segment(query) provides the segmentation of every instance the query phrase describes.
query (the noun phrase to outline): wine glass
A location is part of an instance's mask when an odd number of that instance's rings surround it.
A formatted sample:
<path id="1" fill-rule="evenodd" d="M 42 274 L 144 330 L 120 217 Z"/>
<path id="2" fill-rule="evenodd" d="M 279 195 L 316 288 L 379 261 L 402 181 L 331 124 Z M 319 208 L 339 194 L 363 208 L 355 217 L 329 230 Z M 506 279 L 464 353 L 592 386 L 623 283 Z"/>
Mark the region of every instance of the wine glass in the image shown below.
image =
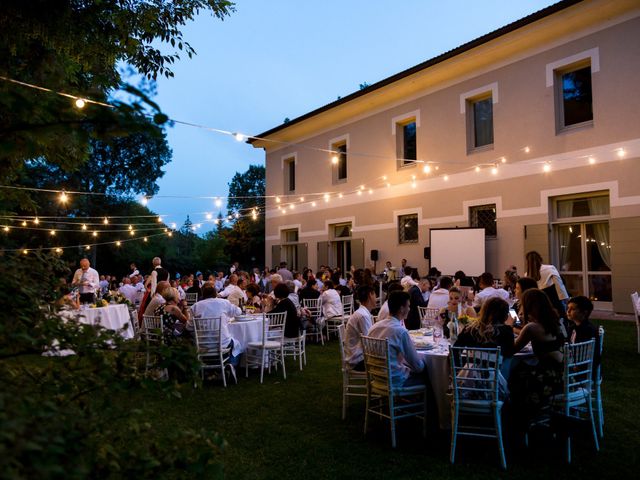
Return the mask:
<path id="1" fill-rule="evenodd" d="M 434 326 L 433 335 L 434 342 L 437 346 L 439 343 L 443 333 L 441 328 L 436 326 L 435 328 Z"/>

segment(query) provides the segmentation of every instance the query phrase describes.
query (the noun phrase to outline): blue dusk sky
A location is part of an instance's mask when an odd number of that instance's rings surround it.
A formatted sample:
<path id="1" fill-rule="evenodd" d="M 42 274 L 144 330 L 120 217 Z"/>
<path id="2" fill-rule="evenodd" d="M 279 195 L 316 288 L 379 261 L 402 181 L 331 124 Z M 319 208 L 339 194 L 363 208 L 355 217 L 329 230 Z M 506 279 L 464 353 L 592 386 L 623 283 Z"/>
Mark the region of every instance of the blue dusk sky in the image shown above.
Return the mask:
<path id="1" fill-rule="evenodd" d="M 205 13 L 183 29 L 185 39 L 195 48 L 197 54 L 193 59 L 183 58 L 173 66 L 175 78 L 159 80 L 156 101 L 171 118 L 218 129 L 255 135 L 281 124 L 286 117 L 292 119 L 358 90 L 360 83 L 371 84 L 431 58 L 543 8 L 556 2 L 537 0 L 450 0 L 445 2 L 433 0 L 326 0 L 313 2 L 304 0 L 237 0 L 235 13 L 222 22 Z M 243 172 L 252 164 L 264 164 L 264 152 L 232 137 L 181 125 L 168 128 L 168 142 L 173 151 L 173 159 L 159 183 L 159 196 L 227 196 L 229 183 L 236 172 Z M 202 222 L 201 234 L 214 226 L 205 220 L 206 213 L 226 212 L 224 203 L 219 209 L 212 200 L 185 198 L 154 198 L 148 203 L 151 209 L 166 216 L 164 222 L 182 225 L 188 213 L 194 223 Z"/>

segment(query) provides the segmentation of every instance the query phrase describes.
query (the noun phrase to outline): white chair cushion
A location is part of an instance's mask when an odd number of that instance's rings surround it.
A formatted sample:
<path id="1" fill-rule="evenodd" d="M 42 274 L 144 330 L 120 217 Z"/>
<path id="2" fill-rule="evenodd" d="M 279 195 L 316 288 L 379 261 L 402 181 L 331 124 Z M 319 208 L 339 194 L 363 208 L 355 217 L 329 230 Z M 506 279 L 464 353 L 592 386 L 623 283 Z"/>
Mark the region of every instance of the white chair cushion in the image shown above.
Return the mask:
<path id="1" fill-rule="evenodd" d="M 279 348 L 281 347 L 281 343 L 276 341 L 266 341 L 264 345 L 265 350 L 266 349 L 274 349 Z M 263 346 L 262 342 L 251 342 L 247 344 L 247 347 L 256 349 L 260 349 L 264 347 Z"/>

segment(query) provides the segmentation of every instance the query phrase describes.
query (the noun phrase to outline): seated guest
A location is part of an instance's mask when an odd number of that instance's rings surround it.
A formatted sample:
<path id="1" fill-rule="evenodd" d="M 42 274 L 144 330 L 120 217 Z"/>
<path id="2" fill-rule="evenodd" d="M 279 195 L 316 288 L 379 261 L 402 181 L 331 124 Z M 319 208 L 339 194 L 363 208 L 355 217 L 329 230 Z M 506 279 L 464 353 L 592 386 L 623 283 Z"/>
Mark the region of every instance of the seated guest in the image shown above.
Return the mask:
<path id="1" fill-rule="evenodd" d="M 134 304 L 136 300 L 137 294 L 138 293 L 136 287 L 131 284 L 131 277 L 123 277 L 123 286 L 119 287 L 118 292 L 122 294 L 131 304 Z"/>
<path id="2" fill-rule="evenodd" d="M 535 366 L 524 362 L 519 363 L 511 375 L 511 382 L 510 389 L 515 411 L 520 413 L 524 426 L 532 419 L 542 415 L 550 403 L 551 397 L 561 392 L 563 383 L 563 358 L 562 347 L 566 340 L 562 332 L 559 317 L 547 295 L 539 289 L 529 289 L 523 294 L 522 301 L 523 319 L 526 323 L 515 342 L 514 353 L 518 352 L 530 342 L 538 362 Z"/>
<path id="3" fill-rule="evenodd" d="M 229 284 L 223 291 L 218 294 L 218 297 L 222 298 L 226 298 L 232 303 L 237 306 L 240 305 L 240 301 L 246 302 L 247 298 L 245 293 L 242 287 L 245 281 L 244 278 L 240 277 L 236 273 L 229 275 Z"/>
<path id="4" fill-rule="evenodd" d="M 519 278 L 516 267 L 512 266 L 504 272 L 503 283 L 503 288 L 512 295 L 516 294 L 515 293 L 515 287 L 516 283 Z"/>
<path id="5" fill-rule="evenodd" d="M 418 285 L 414 285 L 409 288 L 408 292 L 410 296 L 410 311 L 405 321 L 405 325 L 408 330 L 418 330 L 421 326 L 421 319 L 419 309 L 418 307 L 427 307 L 428 302 L 424 300 L 423 295 L 424 292 L 428 291 L 430 285 L 428 277 L 424 277 L 419 281 Z"/>
<path id="6" fill-rule="evenodd" d="M 404 275 L 400 282 L 405 291 L 407 291 L 413 286 L 418 286 L 418 281 L 414 277 L 414 268 L 407 266 L 404 269 Z"/>
<path id="7" fill-rule="evenodd" d="M 324 319 L 328 319 L 336 317 L 340 317 L 343 315 L 344 311 L 341 298 L 337 290 L 335 290 L 332 280 L 326 280 L 324 283 L 324 290 L 320 296 L 321 300 L 322 315 Z"/>
<path id="8" fill-rule="evenodd" d="M 275 298 L 275 304 L 273 309 L 268 313 L 279 313 L 286 312 L 286 316 L 284 332 L 284 336 L 288 338 L 297 338 L 300 334 L 302 325 L 295 306 L 292 301 L 288 298 L 290 293 L 289 287 L 284 283 L 278 283 L 273 291 Z"/>
<path id="9" fill-rule="evenodd" d="M 297 311 L 300 312 L 301 306 L 300 301 L 298 296 L 295 292 L 296 287 L 294 282 L 290 280 L 288 280 L 284 282 L 287 287 L 288 287 L 290 292 L 288 297 L 292 302 L 296 308 Z"/>
<path id="10" fill-rule="evenodd" d="M 60 296 L 56 301 L 54 306 L 57 312 L 64 311 L 71 311 L 78 310 L 80 307 L 78 302 L 71 290 L 67 285 L 61 285 L 59 291 Z M 71 318 L 71 316 L 63 315 L 66 318 Z"/>
<path id="11" fill-rule="evenodd" d="M 167 345 L 174 343 L 177 338 L 182 336 L 188 319 L 188 307 L 184 306 L 182 307 L 178 306 L 179 301 L 177 289 L 169 287 L 164 290 L 163 296 L 165 303 L 159 305 L 154 311 L 154 315 L 161 318 L 164 340 Z"/>
<path id="12" fill-rule="evenodd" d="M 361 339 L 361 335 L 367 335 L 373 323 L 372 317 L 370 312 L 376 306 L 376 297 L 374 289 L 369 286 L 363 286 L 358 288 L 356 294 L 360 306 L 348 319 L 345 330 L 346 337 L 345 342 L 345 355 L 351 369 L 357 371 L 364 371 L 364 358 Z"/>
<path id="13" fill-rule="evenodd" d="M 229 361 L 232 365 L 237 366 L 242 347 L 239 341 L 232 337 L 229 330 L 228 322 L 236 316 L 241 314 L 240 308 L 229 301 L 221 298 L 217 298 L 217 293 L 215 287 L 215 282 L 207 282 L 203 285 L 202 292 L 202 299 L 194 304 L 191 308 L 195 318 L 221 318 L 221 346 L 232 349 Z"/>
<path id="14" fill-rule="evenodd" d="M 506 301 L 509 301 L 509 293 L 505 290 L 501 288 L 497 289 L 493 287 L 494 280 L 493 275 L 489 272 L 484 272 L 479 278 L 479 288 L 481 289 L 475 296 L 473 303 L 473 307 L 479 310 L 484 302 L 489 298 L 494 297 L 499 297 Z"/>
<path id="15" fill-rule="evenodd" d="M 251 307 L 257 312 L 262 312 L 262 303 L 259 294 L 259 288 L 257 284 L 253 283 L 247 285 L 245 292 L 247 296 L 247 301 L 246 306 Z"/>
<path id="16" fill-rule="evenodd" d="M 570 343 L 579 343 L 595 339 L 594 354 L 594 373 L 596 368 L 600 363 L 600 340 L 598 327 L 590 322 L 589 318 L 593 308 L 593 304 L 586 296 L 578 296 L 570 298 L 567 309 L 567 317 L 569 321 L 568 330 L 568 336 Z"/>
<path id="17" fill-rule="evenodd" d="M 187 283 L 188 287 L 185 292 L 186 294 L 197 293 L 197 297 L 198 299 L 202 297 L 202 291 L 197 280 L 192 279 L 194 278 L 189 278 Z"/>
<path id="18" fill-rule="evenodd" d="M 159 306 L 165 303 L 164 294 L 167 290 L 171 288 L 169 281 L 161 281 L 157 283 L 155 295 L 151 299 L 146 307 L 144 311 L 144 315 L 156 315 L 154 313 Z"/>
<path id="19" fill-rule="evenodd" d="M 460 286 L 467 287 L 475 287 L 475 283 L 471 277 L 467 277 L 464 271 L 460 270 L 454 273 L 454 285 L 460 287 Z"/>
<path id="20" fill-rule="evenodd" d="M 378 321 L 391 317 L 388 306 L 388 298 L 382 305 L 379 311 L 378 316 Z M 388 287 L 387 294 L 387 298 L 393 291 L 403 291 L 403 287 L 396 281 L 392 281 Z"/>
<path id="21" fill-rule="evenodd" d="M 493 297 L 484 302 L 478 317 L 465 326 L 463 330 L 458 336 L 455 346 L 460 347 L 492 348 L 501 347 L 501 354 L 505 357 L 509 357 L 513 355 L 514 345 L 514 335 L 512 327 L 504 324 L 509 315 L 509 306 L 507 302 L 497 297 Z"/>
<path id="22" fill-rule="evenodd" d="M 438 287 L 432 291 L 429 300 L 428 307 L 431 308 L 440 309 L 447 306 L 449 299 L 449 290 L 453 285 L 452 277 L 444 276 L 439 279 L 440 281 Z"/>
<path id="23" fill-rule="evenodd" d="M 439 312 L 438 318 L 439 318 L 443 328 L 443 330 L 448 329 L 447 325 L 452 318 L 453 313 L 458 318 L 464 315 L 471 318 L 476 317 L 476 313 L 473 308 L 462 303 L 461 300 L 462 295 L 460 289 L 454 286 L 449 289 L 449 300 L 447 306 L 442 308 Z M 448 335 L 444 334 L 447 338 Z"/>
<path id="24" fill-rule="evenodd" d="M 516 300 L 513 306 L 513 310 L 517 313 L 523 325 L 524 325 L 524 321 L 523 316 L 521 310 L 521 303 L 524 292 L 530 289 L 537 289 L 537 282 L 529 277 L 520 277 L 516 282 L 514 290 Z"/>
<path id="25" fill-rule="evenodd" d="M 322 292 L 318 291 L 316 281 L 314 275 L 308 276 L 306 285 L 302 288 L 298 290 L 298 297 L 301 302 L 306 299 L 316 299 L 320 297 L 321 293 Z"/>
<path id="26" fill-rule="evenodd" d="M 379 321 L 370 328 L 368 336 L 381 339 L 388 339 L 390 355 L 390 375 L 392 384 L 400 386 L 411 386 L 426 383 L 426 377 L 423 373 L 425 366 L 423 358 L 418 354 L 408 332 L 403 323 L 410 310 L 410 298 L 407 292 L 391 292 L 388 299 L 389 310 L 392 317 Z"/>

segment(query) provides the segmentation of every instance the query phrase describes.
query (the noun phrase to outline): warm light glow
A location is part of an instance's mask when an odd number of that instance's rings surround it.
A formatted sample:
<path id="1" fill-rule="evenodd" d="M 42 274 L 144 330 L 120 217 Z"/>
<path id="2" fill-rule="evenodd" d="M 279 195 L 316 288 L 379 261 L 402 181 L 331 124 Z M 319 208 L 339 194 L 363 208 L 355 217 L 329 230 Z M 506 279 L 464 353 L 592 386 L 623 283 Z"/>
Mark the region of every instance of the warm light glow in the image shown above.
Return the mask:
<path id="1" fill-rule="evenodd" d="M 387 180 L 387 176 L 385 175 L 381 178 L 385 181 Z"/>
<path id="2" fill-rule="evenodd" d="M 60 203 L 65 204 L 68 200 L 68 196 L 64 191 L 60 193 L 59 199 Z"/>
<path id="3" fill-rule="evenodd" d="M 588 160 L 589 164 L 594 164 L 596 163 L 596 159 L 593 157 L 589 157 Z"/>
<path id="4" fill-rule="evenodd" d="M 207 213 L 206 215 L 206 219 L 209 220 L 211 220 L 213 217 L 211 213 Z"/>
<path id="5" fill-rule="evenodd" d="M 133 230 L 133 226 L 131 225 L 129 225 L 128 228 L 128 230 Z"/>
<path id="6" fill-rule="evenodd" d="M 234 133 L 233 135 L 236 140 L 236 141 L 240 142 L 244 141 L 246 137 L 243 134 L 239 133 Z"/>
<path id="7" fill-rule="evenodd" d="M 58 247 L 58 248 L 55 249 L 56 254 L 57 253 L 61 253 L 62 251 L 62 249 Z"/>
<path id="8" fill-rule="evenodd" d="M 531 150 L 529 146 L 525 146 L 527 147 L 523 147 L 525 148 L 523 149 L 525 153 L 528 153 L 526 154 L 530 153 Z"/>
<path id="9" fill-rule="evenodd" d="M 103 221 L 104 224 L 107 225 L 109 223 L 108 218 L 105 217 Z"/>
<path id="10" fill-rule="evenodd" d="M 343 198 L 343 194 L 341 193 L 339 193 L 338 197 L 341 198 Z"/>
<path id="11" fill-rule="evenodd" d="M 56 231 L 55 230 L 51 230 L 50 233 L 50 235 L 54 236 L 56 233 Z"/>
<path id="12" fill-rule="evenodd" d="M 625 157 L 626 153 L 624 149 L 623 148 L 619 148 L 617 152 L 618 157 L 621 158 Z"/>
<path id="13" fill-rule="evenodd" d="M 333 155 L 331 159 L 332 164 L 337 165 L 339 161 L 339 157 L 337 155 Z"/>
<path id="14" fill-rule="evenodd" d="M 228 218 L 228 220 L 232 220 L 233 216 L 232 218 L 232 215 L 229 215 Z"/>
<path id="15" fill-rule="evenodd" d="M 143 196 L 140 201 L 143 206 L 146 206 L 148 203 L 148 198 L 145 196 Z"/>
<path id="16" fill-rule="evenodd" d="M 480 170 L 481 170 L 479 166 L 476 166 L 475 168 L 475 172 L 480 172 Z"/>
<path id="17" fill-rule="evenodd" d="M 74 103 L 77 109 L 83 109 L 86 105 L 86 104 L 85 100 L 81 98 L 77 98 Z"/>
<path id="18" fill-rule="evenodd" d="M 27 222 L 26 221 L 22 221 L 21 225 L 24 227 L 28 226 L 27 225 Z"/>
<path id="19" fill-rule="evenodd" d="M 34 224 L 38 225 L 39 224 L 39 220 L 37 216 L 34 220 Z"/>
<path id="20" fill-rule="evenodd" d="M 98 236 L 98 232 L 97 231 L 93 231 L 93 234 L 92 232 L 93 237 L 97 237 Z"/>
<path id="21" fill-rule="evenodd" d="M 86 245 L 85 250 L 90 250 L 90 246 L 88 245 Z"/>
<path id="22" fill-rule="evenodd" d="M 430 173 L 431 171 L 431 166 L 429 165 L 425 165 L 423 168 L 423 172 L 426 174 Z"/>
<path id="23" fill-rule="evenodd" d="M 157 222 L 160 223 L 162 222 L 162 217 L 159 216 L 157 219 Z"/>
<path id="24" fill-rule="evenodd" d="M 86 231 L 87 229 L 87 225 L 85 224 L 83 224 L 81 228 Z"/>
<path id="25" fill-rule="evenodd" d="M 391 183 L 386 183 L 387 188 L 390 188 L 391 187 Z"/>
<path id="26" fill-rule="evenodd" d="M 168 236 L 171 237 L 172 237 L 172 232 L 168 232 Z"/>
<path id="27" fill-rule="evenodd" d="M 358 190 L 357 193 L 358 195 L 362 195 L 362 190 Z"/>
<path id="28" fill-rule="evenodd" d="M 117 247 L 121 246 L 121 242 L 120 241 L 116 241 L 116 246 L 119 246 Z"/>
<path id="29" fill-rule="evenodd" d="M 5 232 L 9 232 L 9 230 L 10 230 L 8 226 L 4 226 L 3 229 Z"/>
<path id="30" fill-rule="evenodd" d="M 439 166 L 436 166 L 435 169 L 437 172 L 439 170 Z"/>
<path id="31" fill-rule="evenodd" d="M 412 189 L 413 188 L 416 188 L 417 185 L 415 181 L 414 180 L 411 184 Z"/>
<path id="32" fill-rule="evenodd" d="M 315 206 L 317 205 L 315 201 L 311 203 L 312 208 L 313 207 L 317 207 Z"/>
<path id="33" fill-rule="evenodd" d="M 24 255 L 28 254 L 28 250 L 26 249 L 24 249 L 23 252 L 23 254 L 26 254 Z"/>
<path id="34" fill-rule="evenodd" d="M 236 219 L 240 218 L 240 214 L 238 213 L 236 213 L 235 216 Z"/>
<path id="35" fill-rule="evenodd" d="M 304 202 L 304 197 L 300 197 L 299 201 L 302 202 Z"/>
<path id="36" fill-rule="evenodd" d="M 503 164 L 507 162 L 507 159 L 505 157 L 501 157 L 500 161 L 502 162 L 500 163 L 504 163 Z"/>
<path id="37" fill-rule="evenodd" d="M 276 203 L 280 203 L 281 201 L 280 197 L 276 196 L 275 199 Z"/>
<path id="38" fill-rule="evenodd" d="M 365 186 L 364 185 L 360 185 L 359 189 L 362 190 L 366 189 L 365 188 Z"/>
<path id="39" fill-rule="evenodd" d="M 498 171 L 498 170 L 497 166 L 493 166 L 491 169 L 491 173 L 494 175 L 497 175 Z"/>
<path id="40" fill-rule="evenodd" d="M 329 202 L 330 197 L 329 194 L 324 194 L 323 197 L 325 202 Z"/>
<path id="41" fill-rule="evenodd" d="M 222 203 L 221 199 L 216 199 L 215 202 L 215 206 L 217 207 L 221 207 Z"/>
<path id="42" fill-rule="evenodd" d="M 543 171 L 545 172 L 549 172 L 551 169 L 551 165 L 547 162 L 546 162 L 543 167 Z"/>
<path id="43" fill-rule="evenodd" d="M 295 209 L 295 205 L 294 204 L 290 204 L 290 208 L 291 210 Z"/>
<path id="44" fill-rule="evenodd" d="M 371 189 L 369 189 L 368 193 L 371 194 L 373 194 L 373 190 Z"/>
<path id="45" fill-rule="evenodd" d="M 171 223 L 171 227 L 172 229 L 176 229 L 177 228 L 177 224 L 174 222 L 175 223 Z"/>
<path id="46" fill-rule="evenodd" d="M 135 234 L 135 230 L 130 230 L 130 236 L 134 236 Z"/>
<path id="47" fill-rule="evenodd" d="M 144 237 L 143 240 L 145 242 L 149 241 L 148 240 L 147 237 Z"/>
<path id="48" fill-rule="evenodd" d="M 444 181 L 448 181 L 449 180 L 449 176 L 448 175 L 444 175 Z"/>
<path id="49" fill-rule="evenodd" d="M 414 180 L 417 178 L 415 177 L 417 176 L 413 175 L 410 177 Z"/>

